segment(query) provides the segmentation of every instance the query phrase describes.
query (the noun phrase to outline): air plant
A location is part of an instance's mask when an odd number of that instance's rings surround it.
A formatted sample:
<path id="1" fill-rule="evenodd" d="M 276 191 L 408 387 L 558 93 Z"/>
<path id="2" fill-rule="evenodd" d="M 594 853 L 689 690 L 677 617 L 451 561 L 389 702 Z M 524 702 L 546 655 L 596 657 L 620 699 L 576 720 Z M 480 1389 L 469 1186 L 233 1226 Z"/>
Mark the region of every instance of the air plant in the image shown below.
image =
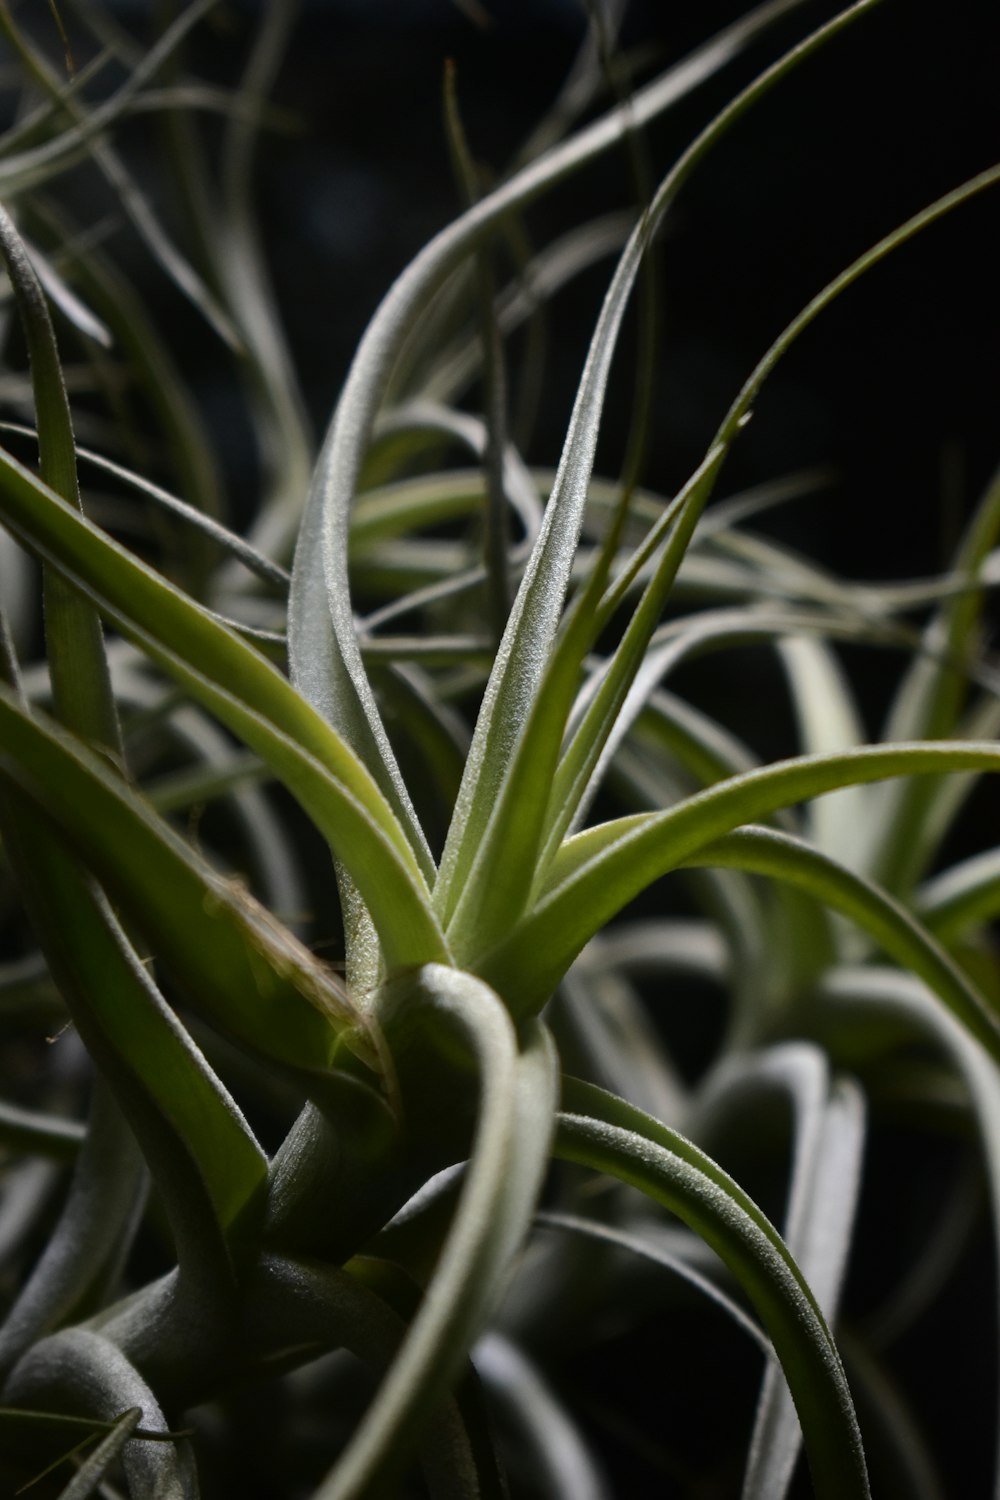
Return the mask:
<path id="1" fill-rule="evenodd" d="M 689 479 L 672 495 L 594 475 L 598 431 L 622 319 L 663 216 L 747 113 L 828 45 L 848 56 L 874 0 L 861 0 L 777 58 L 711 119 L 663 176 L 631 231 L 606 220 L 533 257 L 501 288 L 496 250 L 529 204 L 714 75 L 795 4 L 768 3 L 587 125 L 565 105 L 600 90 L 618 8 L 594 25 L 570 91 L 510 175 L 483 191 L 451 100 L 451 141 L 470 206 L 402 271 L 362 338 L 319 454 L 313 453 L 250 212 L 253 146 L 292 17 L 281 0 L 269 7 L 241 89 L 230 98 L 189 80 L 180 47 L 210 4 L 191 4 L 144 54 L 106 15 L 78 7 L 92 47 L 66 79 L 6 7 L 0 20 L 25 78 L 25 108 L 2 142 L 0 246 L 30 363 L 0 465 L 8 596 L 0 693 L 0 827 L 9 960 L 0 972 L 0 1022 L 12 1083 L 0 1113 L 4 1478 L 42 1494 L 181 1497 L 234 1491 L 258 1460 L 274 1495 L 586 1496 L 612 1493 L 599 1435 L 614 1406 L 572 1380 L 573 1358 L 666 1307 L 695 1305 L 751 1348 L 763 1377 L 741 1481 L 746 1500 L 789 1494 L 802 1448 L 817 1497 L 868 1496 L 870 1448 L 886 1494 L 937 1496 L 938 1480 L 873 1338 L 837 1329 L 842 1286 L 856 1237 L 869 1112 L 894 1095 L 975 1139 L 974 1165 L 881 1331 L 885 1343 L 949 1270 L 983 1191 L 1000 1228 L 1000 1033 L 995 956 L 981 938 L 1000 903 L 996 850 L 941 867 L 940 850 L 973 786 L 1000 767 L 996 681 L 977 640 L 1000 520 L 1000 482 L 985 494 L 944 577 L 902 585 L 850 585 L 751 530 L 753 511 L 784 493 L 713 499 L 762 386 L 801 333 L 900 246 L 1000 180 L 993 168 L 929 205 L 822 287 L 749 372 Z M 71 224 L 58 189 L 80 162 L 102 177 L 160 265 L 235 352 L 261 453 L 262 501 L 246 536 L 226 525 L 214 449 L 175 352 L 85 226 Z M 503 340 L 568 274 L 620 242 L 555 473 L 533 467 L 509 429 Z M 800 753 L 762 765 L 733 731 L 665 686 L 679 664 L 751 641 L 773 644 L 798 718 Z M 164 110 L 177 150 L 191 254 L 138 190 L 114 142 L 141 108 Z M 728 1025 L 709 1067 L 686 1080 L 656 1024 L 656 998 L 693 980 L 726 993 Z M 838 641 L 903 649 L 910 661 L 878 742 L 866 743 Z M 94 440 L 77 443 L 50 307 L 87 349 L 97 386 L 80 415 Z M 690 873 L 693 916 L 629 909 L 665 873 Z M 143 474 L 131 455 L 150 425 L 168 442 L 183 499 Z M 309 944 L 308 899 L 342 927 L 342 966 Z M 224 115 L 218 182 L 191 126 L 200 107 Z M 34 563 L 41 564 L 45 658 L 31 657 Z M 269 1392 L 264 1432 L 246 1414 L 255 1387 Z M 314 830 L 328 844 L 333 868 L 315 875 Z M 481 370 L 482 414 L 466 395 Z"/>

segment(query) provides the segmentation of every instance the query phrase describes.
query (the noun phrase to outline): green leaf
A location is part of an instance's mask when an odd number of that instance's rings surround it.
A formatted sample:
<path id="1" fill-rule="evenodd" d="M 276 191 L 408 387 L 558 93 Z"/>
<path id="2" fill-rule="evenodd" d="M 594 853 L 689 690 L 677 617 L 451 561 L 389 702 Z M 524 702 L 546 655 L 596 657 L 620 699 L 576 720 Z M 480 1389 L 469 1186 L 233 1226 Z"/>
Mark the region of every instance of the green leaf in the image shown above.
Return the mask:
<path id="1" fill-rule="evenodd" d="M 556 857 L 546 886 L 535 905 L 492 952 L 477 956 L 472 965 L 520 1014 L 543 1003 L 582 946 L 646 886 L 724 834 L 782 808 L 845 787 L 895 776 L 971 770 L 1000 770 L 1000 753 L 994 745 L 973 743 L 860 747 L 844 754 L 790 759 L 720 782 L 665 811 L 638 814 L 594 827 L 570 838 Z"/>
<path id="2" fill-rule="evenodd" d="M 598 606 L 616 527 L 549 664 L 545 665 L 556 630 L 581 526 L 607 380 L 623 312 L 645 251 L 661 217 L 695 166 L 746 110 L 856 12 L 849 11 L 785 56 L 739 95 L 700 135 L 663 181 L 619 261 L 592 340 L 549 503 L 486 690 L 434 895 L 457 953 L 465 960 L 474 942 L 487 947 L 518 915 L 535 873 L 543 837 L 542 869 L 572 822 L 621 711 L 718 470 L 740 422 L 723 428 L 717 443 L 610 590 L 607 600 Z M 619 645 L 554 771 L 574 685 L 585 652 L 636 574 L 655 553 L 666 534 L 659 561 Z"/>
<path id="3" fill-rule="evenodd" d="M 299 538 L 290 605 L 289 635 L 293 677 L 307 696 L 358 751 L 395 811 L 427 876 L 431 874 L 431 861 L 388 740 L 362 662 L 355 631 L 347 569 L 350 510 L 375 415 L 397 354 L 435 292 L 503 217 L 526 204 L 620 139 L 621 111 L 615 110 L 478 202 L 453 225 L 441 232 L 408 266 L 384 300 L 357 351 L 323 448 Z M 628 118 L 639 127 L 735 56 L 783 7 L 767 6 L 756 12 L 629 101 Z M 478 747 L 469 778 L 478 774 Z"/>
<path id="4" fill-rule="evenodd" d="M 499 720 L 503 727 L 491 747 L 489 724 L 494 711 L 493 692 L 502 696 L 502 684 L 507 668 L 503 647 L 491 678 L 466 771 L 466 787 L 475 788 L 460 795 L 435 894 L 439 908 L 448 916 L 449 890 L 457 873 L 462 876 L 464 892 L 482 890 L 484 868 L 506 872 L 507 889 L 502 890 L 489 908 L 494 915 L 494 928 L 501 928 L 517 911 L 505 897 L 524 885 L 524 868 L 537 844 L 537 817 L 518 786 L 518 796 L 509 801 L 522 817 L 520 827 L 528 829 L 527 845 L 522 837 L 521 859 L 511 857 L 510 842 L 517 842 L 518 827 L 499 792 L 508 774 L 536 791 L 547 782 L 547 766 L 553 754 L 554 733 L 550 721 L 558 721 L 560 706 L 556 697 L 546 695 L 543 716 L 546 728 L 530 741 L 530 754 L 513 755 L 518 729 L 530 711 L 539 689 L 522 686 L 504 707 Z M 814 318 L 854 281 L 896 247 L 971 196 L 1000 180 L 1000 168 L 982 174 L 920 213 L 857 260 L 821 292 L 787 328 L 756 367 L 724 421 L 706 463 L 706 478 L 710 475 L 713 458 L 724 453 L 748 417 L 753 400 L 777 362 Z M 583 435 L 594 428 L 602 399 L 599 361 L 596 380 L 592 366 L 598 353 L 614 343 L 616 296 L 626 295 L 629 282 L 624 272 L 630 253 L 637 254 L 635 237 L 626 249 L 604 307 L 575 409 L 565 452 L 572 448 L 574 464 L 580 455 Z M 653 210 L 659 207 L 660 195 L 668 196 L 736 114 L 816 42 L 816 37 L 767 72 L 701 135 L 662 186 Z M 516 666 L 521 659 L 537 662 L 539 652 L 548 649 L 547 627 L 539 621 L 521 630 L 516 602 L 506 640 Z M 590 735 L 594 747 L 609 735 L 618 713 L 626 671 L 637 672 L 642 653 L 628 651 L 635 644 L 628 633 L 621 649 L 623 683 L 613 683 L 603 724 L 597 725 L 602 714 L 595 712 Z M 530 598 L 535 558 L 544 559 L 561 482 L 566 485 L 571 496 L 578 476 L 570 465 L 558 476 L 541 534 L 517 599 Z M 504 847 L 489 861 L 482 840 L 490 822 L 504 833 L 495 835 L 495 841 Z M 476 926 L 471 915 L 457 929 L 455 938 L 465 962 L 472 962 L 463 931 Z M 562 600 L 555 552 L 545 583 L 557 592 L 557 609 Z M 558 543 L 575 547 L 576 535 L 554 530 Z M 632 622 L 638 642 L 644 628 L 641 608 Z M 677 568 L 668 552 L 663 563 L 668 581 Z M 590 403 L 590 412 L 579 434 L 574 425 Z M 479 881 L 469 879 L 472 858 L 479 862 Z M 709 489 L 706 484 L 698 502 L 702 505 Z M 538 605 L 544 609 L 548 599 L 543 595 Z M 514 645 L 520 635 L 520 648 Z M 588 380 L 594 383 L 588 392 Z"/>
<path id="5" fill-rule="evenodd" d="M 74 437 L 63 374 L 45 296 L 22 242 L 7 212 L 0 206 L 0 253 L 10 278 L 27 343 L 39 441 L 40 470 L 43 481 L 75 507 L 80 508 Z M 47 568 L 44 577 L 46 639 L 54 700 L 60 717 L 74 730 L 121 756 L 121 743 L 99 618 L 94 608 Z"/>
<path id="6" fill-rule="evenodd" d="M 846 24 L 871 7 L 863 1 L 800 43 L 746 88 L 699 134 L 661 183 L 649 207 L 627 243 L 605 297 L 576 396 L 557 474 L 538 536 L 519 588 L 486 690 L 435 889 L 435 904 L 446 924 L 455 919 L 455 940 L 464 959 L 469 950 L 465 939 L 475 926 L 508 924 L 532 877 L 543 813 L 569 707 L 567 669 L 578 671 L 592 638 L 588 595 L 552 671 L 546 672 L 579 537 L 611 362 L 626 305 L 645 251 L 664 213 L 699 162 L 756 101 Z M 669 550 L 620 654 L 621 672 L 609 677 L 608 704 L 601 702 L 582 731 L 588 741 L 579 758 L 595 751 L 601 733 L 608 730 L 626 674 L 637 666 L 684 547 L 711 489 L 711 478 L 739 425 L 725 428 L 685 493 L 685 521 L 678 520 L 677 547 Z M 457 916 L 458 902 L 490 888 L 490 906 Z M 565 644 L 577 633 L 581 636 L 577 661 Z"/>
<path id="7" fill-rule="evenodd" d="M 124 1411 L 94 1450 L 79 1467 L 74 1477 L 60 1492 L 58 1500 L 88 1500 L 103 1481 L 109 1468 L 119 1456 L 126 1443 L 133 1438 L 142 1417 L 142 1410 L 136 1406 Z"/>
<path id="8" fill-rule="evenodd" d="M 960 937 L 971 927 L 992 920 L 1000 911 L 1000 849 L 994 848 L 969 858 L 931 878 L 916 891 L 914 903 L 922 921 L 941 942 L 948 943 Z"/>
<path id="9" fill-rule="evenodd" d="M 629 665 L 637 665 L 648 639 L 642 627 L 648 623 L 650 632 L 663 604 L 662 592 L 640 619 L 638 631 L 627 636 L 615 658 L 623 670 L 606 674 L 593 698 L 594 716 L 584 714 L 560 759 L 560 748 L 581 666 L 598 627 L 600 598 L 611 561 L 612 545 L 607 546 L 570 615 L 534 694 L 519 739 L 504 742 L 507 758 L 494 764 L 497 776 L 494 799 L 462 891 L 454 904 L 448 937 L 459 954 L 473 945 L 486 946 L 512 924 L 523 908 L 534 878 L 577 810 L 586 780 L 615 718 Z M 685 508 L 691 503 L 690 527 L 694 525 L 694 499 L 704 475 L 699 475 L 667 512 L 675 517 L 678 547 L 668 552 L 674 570 L 691 530 L 684 527 Z M 520 639 L 512 639 L 508 647 L 514 655 L 536 653 L 534 626 L 526 620 Z M 498 708 L 499 722 L 511 729 L 511 713 Z M 549 572 L 548 589 L 564 587 Z M 556 494 L 554 489 L 547 516 L 551 516 Z M 546 570 L 543 563 L 537 576 L 544 582 Z M 475 752 L 475 735 L 465 777 Z M 434 897 L 440 903 L 440 882 Z M 522 587 L 529 583 L 530 565 Z M 476 781 L 477 796 L 484 782 Z"/>
<path id="10" fill-rule="evenodd" d="M 801 841 L 771 829 L 744 828 L 708 845 L 695 856 L 698 863 L 721 864 L 787 881 L 849 917 L 899 963 L 920 977 L 993 1057 L 1000 1059 L 1000 1020 L 971 982 L 922 924 L 879 887 Z"/>
<path id="11" fill-rule="evenodd" d="M 106 900 L 53 842 L 45 846 L 36 836 L 34 852 L 35 878 L 46 895 L 45 945 L 51 967 L 77 1027 L 95 1061 L 111 1085 L 144 1150 L 175 1226 L 186 1221 L 202 1196 L 207 1197 L 218 1229 L 224 1233 L 266 1178 L 266 1160 L 235 1103 L 162 998 L 145 966 L 139 961 Z M 187 941 L 196 940 L 188 928 Z"/>
<path id="12" fill-rule="evenodd" d="M 129 638 L 151 655 L 266 760 L 306 808 L 350 870 L 376 918 L 389 967 L 411 965 L 443 954 L 443 946 L 414 857 L 389 807 L 359 760 L 289 683 L 254 650 L 187 597 L 92 526 L 7 455 L 0 453 L 0 513 L 6 525 L 28 546 L 91 596 Z"/>
<path id="13" fill-rule="evenodd" d="M 945 600 L 924 631 L 924 650 L 912 663 L 897 692 L 886 730 L 892 738 L 932 738 L 953 736 L 969 684 L 968 666 L 977 659 L 977 632 L 986 599 L 984 587 L 976 587 L 983 564 L 1000 533 L 1000 471 L 993 478 L 967 528 L 955 557 L 954 570 L 970 587 Z M 891 889 L 907 893 L 933 851 L 916 834 L 928 817 L 934 786 L 924 785 L 886 789 L 879 803 L 879 836 L 872 841 L 872 874 Z"/>
<path id="14" fill-rule="evenodd" d="M 522 1050 L 502 1002 L 474 977 L 435 964 L 419 972 L 401 1013 L 413 1025 L 418 1002 L 422 1008 L 421 1028 L 436 1027 L 473 1050 L 480 1076 L 479 1115 L 468 1166 L 455 1214 L 424 1297 L 397 1357 L 346 1450 L 317 1493 L 316 1500 L 337 1500 L 387 1492 L 429 1412 L 448 1390 L 499 1297 L 530 1224 L 547 1161 L 556 1086 L 554 1051 L 542 1027 L 532 1028 Z"/>
<path id="15" fill-rule="evenodd" d="M 770 1336 L 795 1400 L 818 1500 L 845 1500 L 869 1496 L 864 1456 L 850 1393 L 836 1347 L 811 1293 L 776 1230 L 730 1177 L 686 1139 L 611 1095 L 575 1080 L 565 1086 L 566 1113 L 559 1114 L 554 1152 L 559 1157 L 611 1175 L 640 1189 L 684 1220 L 719 1254 L 747 1292 Z"/>
<path id="16" fill-rule="evenodd" d="M 968 199 L 1000 181 L 999 167 L 982 173 L 917 214 L 863 255 L 824 288 L 789 325 L 760 360 L 730 409 L 704 462 L 705 476 L 710 478 L 712 459 L 725 453 L 749 417 L 753 402 L 776 364 L 817 316 L 860 277 L 900 245 Z M 675 170 L 675 174 L 690 166 L 712 142 L 713 130 L 730 117 L 727 110 L 694 144 Z M 799 55 L 792 53 L 764 75 L 759 84 L 769 81 Z M 729 109 L 742 108 L 753 95 L 752 85 Z M 609 704 L 611 723 L 619 716 L 615 708 Z M 616 599 L 622 586 L 620 581 L 612 591 L 612 599 Z M 648 660 L 644 669 L 648 679 L 653 673 Z M 856 13 L 850 10 L 838 19 L 842 21 Z M 655 527 L 644 547 L 649 546 L 656 531 Z M 702 506 L 707 496 L 707 487 L 699 502 Z M 602 730 L 606 737 L 611 731 L 610 724 Z M 632 622 L 637 629 L 639 611 Z M 631 668 L 637 672 L 639 657 Z M 690 484 L 696 486 L 697 475 Z M 811 42 L 822 34 L 817 32 Z"/>
<path id="17" fill-rule="evenodd" d="M 161 999 L 106 902 L 65 853 L 48 826 L 6 792 L 0 804 L 5 843 L 46 958 L 75 1021 L 138 1136 L 167 1205 L 183 1262 L 207 1275 L 226 1265 L 225 1230 L 267 1174 L 263 1156 L 233 1103 Z M 53 695 L 57 709 L 70 727 L 121 757 L 121 743 L 99 618 L 93 606 L 47 567 L 45 614 Z M 36 405 L 42 477 L 72 504 L 79 507 L 74 440 L 59 358 L 42 291 L 11 222 L 0 209 L 0 243 L 25 325 Z M 101 1245 L 118 1227 L 105 1191 L 93 1195 L 93 1208 L 107 1217 L 102 1225 L 92 1213 L 68 1209 L 50 1244 L 52 1255 L 17 1303 L 3 1336 L 7 1355 L 40 1315 L 50 1320 L 71 1293 L 62 1283 L 62 1265 L 67 1256 L 83 1269 L 101 1257 Z M 80 1181 L 89 1177 L 86 1162 L 78 1170 Z"/>
<path id="18" fill-rule="evenodd" d="M 260 907 L 243 887 L 216 874 L 148 805 L 86 748 L 39 715 L 29 716 L 5 689 L 0 689 L 0 773 L 26 794 L 58 824 L 174 972 L 210 1022 L 265 1055 L 308 1073 L 326 1066 L 347 1033 L 376 1062 L 352 1028 L 364 1024 L 350 1006 L 330 972 Z"/>

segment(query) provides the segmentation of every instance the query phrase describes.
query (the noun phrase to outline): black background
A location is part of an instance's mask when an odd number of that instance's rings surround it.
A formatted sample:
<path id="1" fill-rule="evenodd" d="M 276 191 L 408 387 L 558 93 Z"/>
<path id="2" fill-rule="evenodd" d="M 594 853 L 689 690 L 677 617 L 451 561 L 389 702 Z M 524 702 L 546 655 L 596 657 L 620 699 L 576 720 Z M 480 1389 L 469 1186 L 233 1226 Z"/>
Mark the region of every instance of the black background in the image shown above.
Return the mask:
<path id="1" fill-rule="evenodd" d="M 777 332 L 834 273 L 915 211 L 1000 158 L 1000 9 L 989 0 L 960 0 L 945 7 L 920 0 L 885 0 L 756 107 L 690 180 L 660 235 L 657 279 L 662 301 L 662 332 L 649 481 L 666 490 L 686 478 L 743 378 Z M 475 157 L 498 175 L 551 101 L 582 36 L 583 0 L 479 0 L 492 24 L 478 25 L 452 0 L 316 0 L 304 5 L 275 94 L 298 127 L 264 138 L 258 177 L 265 239 L 296 362 L 318 433 L 326 425 L 355 345 L 380 297 L 411 256 L 460 209 L 441 121 L 445 60 L 454 59 L 461 112 Z M 848 574 L 875 579 L 940 567 L 997 458 L 1000 188 L 993 189 L 905 247 L 824 315 L 774 375 L 726 470 L 729 490 L 807 465 L 831 466 L 836 482 L 829 494 L 786 511 L 776 525 L 790 539 Z M 645 134 L 644 149 L 654 183 L 715 110 L 778 53 L 839 7 L 806 2 Z M 554 305 L 546 403 L 530 460 L 554 463 L 611 263 L 582 275 Z M 640 83 L 742 13 L 741 5 L 638 0 L 630 7 L 621 42 Z M 589 216 L 635 202 L 625 151 L 609 154 L 528 212 L 527 228 L 537 244 Z M 200 71 L 235 80 L 259 6 L 230 0 L 195 34 Z M 627 330 L 605 420 L 599 467 L 612 472 L 620 459 L 631 394 Z M 198 380 L 221 427 L 232 417 L 222 351 L 200 346 L 192 325 Z M 238 477 L 248 449 L 237 427 L 229 459 Z M 147 6 L 135 2 L 118 8 L 137 25 Z"/>

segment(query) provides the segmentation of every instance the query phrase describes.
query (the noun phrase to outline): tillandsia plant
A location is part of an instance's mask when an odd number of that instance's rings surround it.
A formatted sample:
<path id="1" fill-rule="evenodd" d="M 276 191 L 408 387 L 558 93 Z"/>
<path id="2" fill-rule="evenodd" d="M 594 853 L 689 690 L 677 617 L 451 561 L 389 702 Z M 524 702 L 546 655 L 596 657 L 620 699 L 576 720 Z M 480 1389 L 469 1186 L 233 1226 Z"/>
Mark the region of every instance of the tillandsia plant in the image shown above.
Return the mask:
<path id="1" fill-rule="evenodd" d="M 712 499 L 762 386 L 801 333 L 901 245 L 1000 181 L 999 167 L 957 187 L 875 244 L 815 295 L 748 373 L 690 478 L 668 497 L 640 484 L 646 380 L 623 482 L 594 474 L 598 432 L 623 317 L 664 217 L 723 140 L 827 46 L 848 59 L 877 0 L 861 0 L 775 58 L 706 123 L 649 192 L 633 227 L 605 218 L 535 252 L 521 218 L 531 203 L 623 144 L 642 182 L 642 130 L 798 9 L 772 0 L 642 87 L 624 87 L 613 63 L 622 5 L 599 6 L 568 86 L 508 174 L 489 186 L 474 163 L 450 84 L 447 131 L 466 210 L 400 274 L 362 338 L 317 457 L 265 272 L 251 204 L 253 153 L 294 10 L 270 3 L 237 91 L 196 83 L 183 50 L 212 0 L 176 12 L 150 49 L 91 3 L 52 7 L 0 6 L 0 25 L 19 73 L 22 104 L 0 143 L 0 228 L 11 401 L 0 462 L 4 597 L 0 707 L 3 965 L 0 969 L 3 1488 L 52 1496 L 544 1496 L 572 1500 L 627 1493 L 854 1496 L 946 1493 L 892 1370 L 891 1349 L 959 1266 L 984 1196 L 1000 1239 L 1000 977 L 985 932 L 1000 903 L 997 850 L 943 864 L 949 834 L 977 783 L 1000 770 L 996 677 L 980 645 L 985 590 L 996 574 L 1000 481 L 989 486 L 942 577 L 887 585 L 846 583 L 746 524 L 809 477 L 722 501 Z M 859 1243 L 869 1122 L 907 1104 L 930 1136 L 963 1142 L 962 1169 L 937 1229 L 867 1328 L 839 1321 L 842 1286 Z M 218 456 L 171 344 L 102 245 L 100 224 L 73 217 L 80 201 L 107 201 L 233 354 L 260 454 L 261 498 L 246 535 L 226 525 Z M 555 473 L 531 464 L 506 351 L 579 267 L 617 252 Z M 676 667 L 753 641 L 773 648 L 798 718 L 799 753 L 762 764 L 731 728 L 665 686 Z M 723 1435 L 701 1478 L 683 1467 L 683 1419 L 649 1372 L 654 1427 L 644 1432 L 627 1408 L 631 1331 L 653 1323 L 682 1367 L 702 1340 L 748 1375 L 708 1400 Z M 682 1006 L 692 983 L 726 995 L 727 1027 L 699 1077 L 685 1076 L 656 1022 L 663 993 Z M 868 744 L 836 644 L 902 650 L 908 663 L 880 740 Z M 160 113 L 177 178 L 178 223 L 141 191 L 121 150 L 134 121 Z M 632 903 L 674 871 L 688 872 L 686 914 Z M 172 489 L 142 470 L 150 444 L 170 454 Z M 201 110 L 220 116 L 214 156 L 193 124 Z M 614 1453 L 653 1455 L 638 1482 Z M 44 598 L 44 657 L 35 651 L 37 580 Z M 318 949 L 336 919 L 342 964 Z M 85 358 L 70 372 L 59 351 L 75 341 Z M 317 874 L 316 830 L 333 857 Z"/>

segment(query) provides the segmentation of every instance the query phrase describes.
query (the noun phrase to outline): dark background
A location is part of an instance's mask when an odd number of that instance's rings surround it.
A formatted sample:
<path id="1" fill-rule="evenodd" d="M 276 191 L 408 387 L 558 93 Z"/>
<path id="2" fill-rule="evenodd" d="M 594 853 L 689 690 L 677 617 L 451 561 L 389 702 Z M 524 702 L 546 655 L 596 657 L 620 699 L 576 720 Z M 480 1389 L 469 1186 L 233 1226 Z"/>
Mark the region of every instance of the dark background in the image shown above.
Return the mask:
<path id="1" fill-rule="evenodd" d="M 689 183 L 661 235 L 662 341 L 650 480 L 666 488 L 687 476 L 741 380 L 778 330 L 828 278 L 905 217 L 1000 157 L 998 8 L 987 0 L 941 5 L 886 0 L 757 107 Z M 457 207 L 441 121 L 443 60 L 454 58 L 461 111 L 475 155 L 499 171 L 547 107 L 580 38 L 582 7 L 574 0 L 484 4 L 494 24 L 479 28 L 447 1 L 395 4 L 371 2 L 307 6 L 277 94 L 304 118 L 305 138 L 269 143 L 262 178 L 277 282 L 317 425 L 325 422 L 357 338 L 390 279 Z M 806 502 L 781 520 L 797 540 L 847 572 L 873 577 L 935 567 L 996 459 L 1000 293 L 996 277 L 1000 189 L 994 189 L 899 253 L 827 313 L 778 372 L 730 463 L 729 488 L 817 462 L 834 466 L 842 482 L 830 498 Z M 645 153 L 655 182 L 711 111 L 780 50 L 838 7 L 806 3 L 734 65 L 649 129 Z M 610 271 L 607 264 L 580 279 L 555 306 L 547 402 L 534 459 L 554 462 L 592 324 Z M 623 38 L 626 55 L 645 47 L 661 65 L 677 58 L 744 9 L 732 4 L 678 5 L 648 1 L 631 6 Z M 560 228 L 632 198 L 627 159 L 611 153 L 530 213 L 527 225 L 540 244 Z M 611 469 L 619 459 L 632 381 L 619 373 L 609 408 L 601 460 Z"/>
<path id="2" fill-rule="evenodd" d="M 686 478 L 743 378 L 780 328 L 836 271 L 915 211 L 1000 158 L 1000 8 L 990 0 L 885 0 L 754 109 L 689 182 L 659 237 L 661 340 L 649 481 L 665 490 Z M 264 139 L 259 176 L 264 228 L 278 293 L 314 423 L 323 430 L 361 331 L 396 272 L 459 209 L 442 123 L 442 79 L 446 58 L 455 60 L 459 103 L 473 153 L 498 175 L 549 104 L 581 41 L 583 0 L 477 0 L 489 24 L 476 24 L 454 0 L 315 0 L 304 4 L 275 97 L 299 122 L 294 132 Z M 895 255 L 821 318 L 773 377 L 728 466 L 724 488 L 732 489 L 815 463 L 831 466 L 838 481 L 831 493 L 787 510 L 776 524 L 792 541 L 856 577 L 900 576 L 939 567 L 997 458 L 1000 188 L 993 189 Z M 807 2 L 644 135 L 647 169 L 655 183 L 711 113 L 785 47 L 841 7 Z M 531 460 L 554 463 L 591 330 L 611 268 L 609 262 L 580 277 L 554 305 L 544 410 Z M 635 0 L 621 37 L 640 83 L 744 12 L 740 3 Z M 527 229 L 538 245 L 575 222 L 635 201 L 625 151 L 609 154 L 528 212 Z M 195 62 L 203 72 L 233 80 L 260 6 L 228 0 L 196 34 Z M 606 417 L 599 465 L 612 472 L 620 460 L 631 392 L 628 331 Z M 213 353 L 198 353 L 205 397 L 225 420 L 227 369 L 212 387 Z M 135 0 L 119 11 L 136 24 L 150 7 Z"/>

